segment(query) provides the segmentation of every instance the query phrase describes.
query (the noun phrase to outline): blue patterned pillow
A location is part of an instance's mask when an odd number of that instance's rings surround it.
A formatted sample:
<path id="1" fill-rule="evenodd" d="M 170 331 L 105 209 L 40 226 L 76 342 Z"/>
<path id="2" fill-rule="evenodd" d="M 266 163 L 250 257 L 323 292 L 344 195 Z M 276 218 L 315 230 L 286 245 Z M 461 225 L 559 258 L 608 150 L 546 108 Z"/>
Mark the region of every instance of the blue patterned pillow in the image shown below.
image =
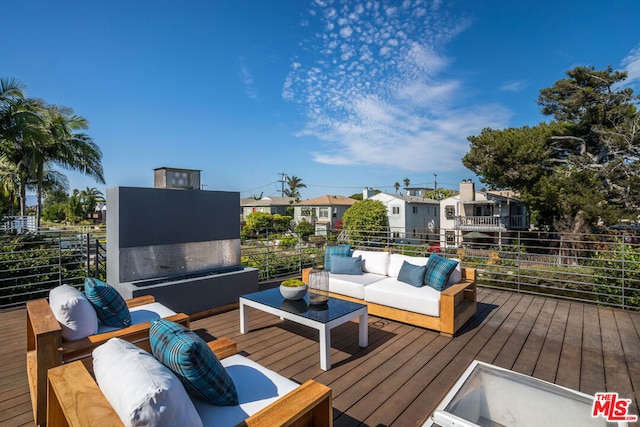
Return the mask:
<path id="1" fill-rule="evenodd" d="M 235 384 L 209 346 L 195 333 L 179 324 L 163 319 L 152 322 L 149 333 L 151 349 L 154 356 L 161 362 L 175 373 L 190 394 L 206 402 L 220 406 L 238 406 L 238 397 Z"/>
<path id="2" fill-rule="evenodd" d="M 438 291 L 443 291 L 447 286 L 448 279 L 450 275 L 455 269 L 458 263 L 456 260 L 453 260 L 440 256 L 436 253 L 432 253 L 427 262 L 424 280 L 424 284 L 430 286 Z"/>
<path id="3" fill-rule="evenodd" d="M 325 246 L 324 267 L 327 271 L 331 271 L 331 256 L 350 256 L 351 248 L 351 244 L 345 244 L 343 245 L 329 245 Z"/>
<path id="4" fill-rule="evenodd" d="M 421 287 L 424 285 L 424 281 L 426 266 L 421 266 L 415 265 L 404 261 L 399 272 L 398 277 L 398 281 L 404 282 L 416 287 Z"/>
<path id="5" fill-rule="evenodd" d="M 96 278 L 86 278 L 84 284 L 84 290 L 87 298 L 93 306 L 100 321 L 104 324 L 108 326 L 121 328 L 131 326 L 132 324 L 130 312 L 124 299 L 118 292 L 118 291 L 108 284 Z"/>

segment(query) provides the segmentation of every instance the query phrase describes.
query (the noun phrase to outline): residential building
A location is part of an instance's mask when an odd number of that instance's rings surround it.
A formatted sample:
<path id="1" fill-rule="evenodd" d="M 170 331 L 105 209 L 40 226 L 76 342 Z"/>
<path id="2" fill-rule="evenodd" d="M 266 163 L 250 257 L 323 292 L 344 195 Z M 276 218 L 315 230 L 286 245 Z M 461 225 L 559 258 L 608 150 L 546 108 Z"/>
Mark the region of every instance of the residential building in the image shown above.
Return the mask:
<path id="1" fill-rule="evenodd" d="M 409 196 L 420 197 L 424 198 L 427 192 L 433 191 L 433 189 L 432 188 L 420 187 L 406 187 L 405 190 L 406 195 Z"/>
<path id="2" fill-rule="evenodd" d="M 263 212 L 271 214 L 276 214 L 293 216 L 292 206 L 296 202 L 296 198 L 291 197 L 266 196 L 257 200 L 254 198 L 243 198 L 240 200 L 241 204 L 241 223 L 243 223 L 248 215 L 254 212 Z"/>
<path id="3" fill-rule="evenodd" d="M 333 195 L 326 195 L 316 198 L 299 202 L 294 204 L 294 221 L 298 223 L 305 221 L 315 225 L 315 234 L 320 235 L 327 235 L 333 230 L 342 226 L 342 218 L 346 210 L 358 201 L 345 196 Z"/>
<path id="4" fill-rule="evenodd" d="M 457 247 L 462 245 L 482 243 L 486 245 L 497 244 L 502 244 L 502 238 L 508 236 L 510 232 L 529 229 L 530 221 L 528 207 L 521 201 L 514 197 L 515 193 L 508 191 L 476 191 L 474 182 L 470 179 L 461 181 L 459 194 L 440 201 L 441 209 L 440 223 L 441 231 L 441 245 Z"/>
<path id="5" fill-rule="evenodd" d="M 395 240 L 409 241 L 413 243 L 434 242 L 439 241 L 438 230 L 440 226 L 440 202 L 422 197 L 411 196 L 407 196 L 396 194 L 380 193 L 372 195 L 365 189 L 362 197 L 380 201 L 386 206 L 389 222 L 390 237 Z"/>

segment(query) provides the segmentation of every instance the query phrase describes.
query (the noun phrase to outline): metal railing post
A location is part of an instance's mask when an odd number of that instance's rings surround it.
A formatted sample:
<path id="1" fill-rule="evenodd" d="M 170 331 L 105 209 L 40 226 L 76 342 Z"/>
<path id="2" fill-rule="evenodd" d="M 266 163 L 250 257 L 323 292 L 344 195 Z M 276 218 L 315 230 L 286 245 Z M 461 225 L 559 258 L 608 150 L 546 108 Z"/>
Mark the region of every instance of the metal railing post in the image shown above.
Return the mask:
<path id="1" fill-rule="evenodd" d="M 517 254 L 517 285 L 518 293 L 520 293 L 521 289 L 521 233 L 522 232 L 518 231 L 517 236 L 517 248 L 516 246 Z"/>
<path id="2" fill-rule="evenodd" d="M 90 273 L 91 268 L 90 253 L 90 233 L 87 233 L 86 236 L 86 252 L 85 250 L 86 256 L 86 277 L 91 277 L 91 271 Z"/>
<path id="3" fill-rule="evenodd" d="M 622 308 L 624 309 L 626 305 L 626 297 L 625 299 L 626 291 L 625 293 L 626 287 L 626 282 L 625 277 L 626 279 L 625 262 L 625 238 L 623 235 L 622 244 L 622 263 L 621 267 L 622 273 L 621 281 L 622 289 Z"/>

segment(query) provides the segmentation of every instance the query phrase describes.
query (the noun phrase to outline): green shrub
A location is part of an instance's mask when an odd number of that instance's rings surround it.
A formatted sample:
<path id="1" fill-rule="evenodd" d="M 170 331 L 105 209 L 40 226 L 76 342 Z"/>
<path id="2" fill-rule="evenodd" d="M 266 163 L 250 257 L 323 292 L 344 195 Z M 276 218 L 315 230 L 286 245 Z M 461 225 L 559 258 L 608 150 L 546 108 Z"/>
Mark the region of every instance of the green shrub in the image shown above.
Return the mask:
<path id="1" fill-rule="evenodd" d="M 308 240 L 306 239 L 315 232 L 315 228 L 314 225 L 306 221 L 302 221 L 297 225 L 294 232 L 304 240 Z"/>

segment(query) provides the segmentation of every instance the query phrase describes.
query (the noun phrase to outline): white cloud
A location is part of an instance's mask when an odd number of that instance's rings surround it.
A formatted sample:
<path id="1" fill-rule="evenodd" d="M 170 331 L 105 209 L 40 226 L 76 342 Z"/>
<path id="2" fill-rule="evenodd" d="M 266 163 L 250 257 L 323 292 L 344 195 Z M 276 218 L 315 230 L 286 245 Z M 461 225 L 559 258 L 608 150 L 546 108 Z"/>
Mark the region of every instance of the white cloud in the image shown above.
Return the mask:
<path id="1" fill-rule="evenodd" d="M 640 45 L 635 48 L 622 60 L 621 64 L 623 68 L 628 74 L 627 80 L 624 82 L 627 84 L 633 84 L 640 81 Z"/>
<path id="2" fill-rule="evenodd" d="M 443 53 L 445 44 L 466 28 L 470 23 L 449 15 L 439 2 L 430 2 L 428 11 L 423 0 L 405 0 L 399 5 L 386 6 L 386 2 L 335 0 L 324 6 L 318 5 L 309 18 L 312 27 L 322 29 L 310 43 L 305 43 L 306 55 L 301 54 L 292 67 L 283 87 L 283 97 L 301 104 L 305 108 L 307 123 L 298 135 L 315 137 L 319 142 L 312 156 L 316 162 L 337 165 L 386 165 L 410 171 L 463 169 L 460 159 L 468 150 L 467 136 L 478 133 L 485 127 L 501 128 L 507 124 L 511 113 L 501 106 L 493 105 L 465 106 L 464 82 L 442 76 L 451 62 Z"/>
<path id="3" fill-rule="evenodd" d="M 524 90 L 528 85 L 529 84 L 525 81 L 509 81 L 501 86 L 499 90 L 513 92 L 518 92 Z"/>
<path id="4" fill-rule="evenodd" d="M 257 91 L 254 84 L 253 78 L 249 70 L 245 65 L 241 65 L 239 74 L 245 89 L 245 93 L 249 98 L 253 99 L 257 99 Z"/>

